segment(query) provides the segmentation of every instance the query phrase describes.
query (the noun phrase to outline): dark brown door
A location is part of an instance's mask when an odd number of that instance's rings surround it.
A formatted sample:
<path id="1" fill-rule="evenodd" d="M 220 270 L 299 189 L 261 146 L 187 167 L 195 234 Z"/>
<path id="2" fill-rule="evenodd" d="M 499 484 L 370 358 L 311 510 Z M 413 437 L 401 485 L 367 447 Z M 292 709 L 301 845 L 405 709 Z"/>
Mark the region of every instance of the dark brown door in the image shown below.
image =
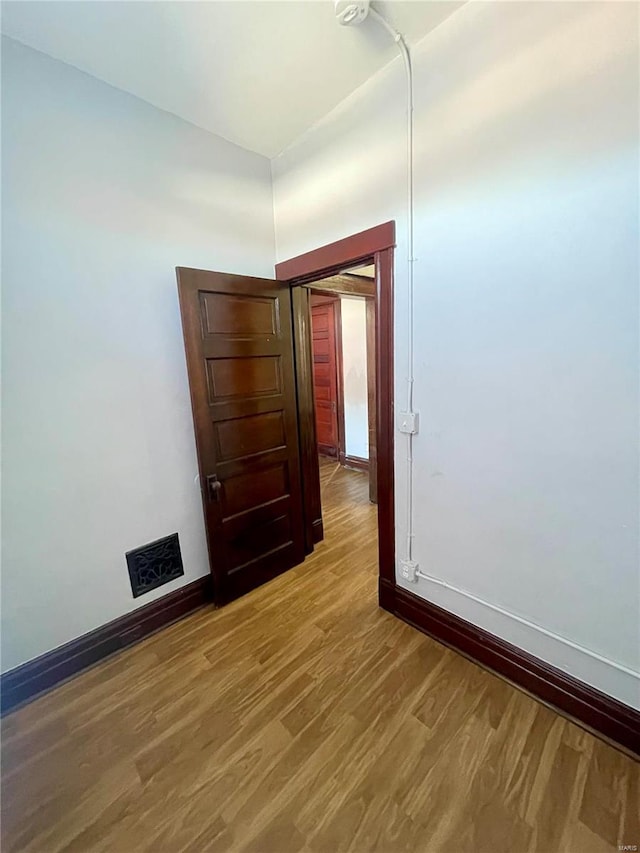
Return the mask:
<path id="1" fill-rule="evenodd" d="M 291 318 L 291 293 L 287 285 L 274 281 L 178 267 L 178 284 L 209 552 L 216 601 L 224 604 L 304 560 L 304 539 Z"/>
<path id="2" fill-rule="evenodd" d="M 336 313 L 339 309 L 339 300 L 313 295 L 311 304 L 313 369 L 316 425 L 318 448 L 319 453 L 335 457 L 339 456 L 337 351 L 336 340 Z"/>

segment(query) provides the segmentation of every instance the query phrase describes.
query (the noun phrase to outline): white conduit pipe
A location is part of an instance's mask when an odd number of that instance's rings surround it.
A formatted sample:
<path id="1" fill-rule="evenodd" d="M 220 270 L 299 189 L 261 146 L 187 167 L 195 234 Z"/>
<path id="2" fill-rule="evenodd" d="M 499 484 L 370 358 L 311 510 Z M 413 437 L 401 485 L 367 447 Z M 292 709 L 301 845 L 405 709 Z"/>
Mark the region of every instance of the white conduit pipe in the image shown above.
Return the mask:
<path id="1" fill-rule="evenodd" d="M 409 50 L 403 37 L 379 12 L 370 6 L 369 13 L 391 36 L 397 45 L 402 56 L 407 77 L 407 266 L 408 281 L 407 294 L 407 412 L 413 412 L 413 265 L 415 261 L 413 253 L 413 74 Z M 413 436 L 409 433 L 407 437 L 407 536 L 406 559 L 411 561 L 413 552 Z"/>
<path id="2" fill-rule="evenodd" d="M 414 378 L 413 374 L 414 334 L 413 309 L 414 282 L 413 267 L 415 262 L 414 253 L 413 159 L 413 79 L 410 53 L 402 35 L 379 13 L 373 7 L 369 7 L 369 14 L 387 30 L 397 44 L 403 59 L 407 77 L 407 194 L 408 286 L 408 302 L 407 307 L 408 325 L 407 336 L 408 346 L 407 397 L 407 412 L 413 412 L 413 390 Z M 543 634 L 591 656 L 635 678 L 640 677 L 638 672 L 598 654 L 546 629 L 541 626 L 476 596 L 441 579 L 418 570 L 415 576 L 457 593 Z M 408 561 L 412 561 L 412 547 L 414 535 L 413 510 L 413 434 L 407 434 L 407 541 L 406 552 Z"/>
<path id="3" fill-rule="evenodd" d="M 407 84 L 407 244 L 408 266 L 407 325 L 407 413 L 413 412 L 413 393 L 414 377 L 413 372 L 414 350 L 414 321 L 413 317 L 414 287 L 414 214 L 413 191 L 413 79 L 410 53 L 402 35 L 378 12 L 371 6 L 368 13 L 387 30 L 398 46 L 404 62 Z M 407 434 L 407 489 L 406 493 L 407 525 L 406 559 L 411 562 L 412 558 L 414 532 L 413 509 L 413 434 Z"/>
<path id="4" fill-rule="evenodd" d="M 616 662 L 595 652 L 545 628 L 540 625 L 479 597 L 466 590 L 451 584 L 441 579 L 418 570 L 416 576 L 454 592 L 474 601 L 508 618 L 537 631 L 578 651 L 615 668 L 620 671 L 637 679 L 640 678 L 639 672 L 624 665 Z"/>

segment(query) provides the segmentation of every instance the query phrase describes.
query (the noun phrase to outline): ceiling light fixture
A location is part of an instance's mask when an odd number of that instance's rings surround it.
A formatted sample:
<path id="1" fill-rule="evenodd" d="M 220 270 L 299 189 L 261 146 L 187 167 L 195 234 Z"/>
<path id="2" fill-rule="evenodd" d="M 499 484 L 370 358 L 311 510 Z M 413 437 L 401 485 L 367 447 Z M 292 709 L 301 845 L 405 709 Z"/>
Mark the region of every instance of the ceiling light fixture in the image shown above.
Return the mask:
<path id="1" fill-rule="evenodd" d="M 353 2 L 353 0 L 335 0 L 335 14 L 338 21 L 341 25 L 345 25 L 359 24 L 367 17 L 369 10 L 369 0 L 358 0 L 358 2 Z"/>

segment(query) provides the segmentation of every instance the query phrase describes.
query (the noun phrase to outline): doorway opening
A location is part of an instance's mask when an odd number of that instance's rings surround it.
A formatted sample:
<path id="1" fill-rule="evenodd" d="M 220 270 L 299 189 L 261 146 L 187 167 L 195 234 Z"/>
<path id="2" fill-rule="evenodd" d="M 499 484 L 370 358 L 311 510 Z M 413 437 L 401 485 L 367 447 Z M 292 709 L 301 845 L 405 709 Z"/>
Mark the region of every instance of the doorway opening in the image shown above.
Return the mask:
<path id="1" fill-rule="evenodd" d="M 368 264 L 308 285 L 310 297 L 313 381 L 317 443 L 321 463 L 332 458 L 341 466 L 366 476 L 369 502 L 377 505 L 376 450 L 376 431 L 375 320 L 375 264 Z"/>
<path id="2" fill-rule="evenodd" d="M 389 222 L 276 265 L 276 277 L 291 286 L 300 438 L 306 553 L 311 553 L 324 536 L 322 492 L 337 480 L 344 494 L 352 493 L 377 505 L 379 596 L 381 605 L 393 588 L 395 556 L 393 454 L 393 251 L 395 244 L 395 223 Z M 355 371 L 357 405 L 347 414 L 344 339 L 345 313 L 352 314 L 364 334 L 360 344 L 360 369 Z M 360 453 L 349 452 L 354 446 L 361 449 Z M 352 415 L 351 432 L 346 419 Z"/>

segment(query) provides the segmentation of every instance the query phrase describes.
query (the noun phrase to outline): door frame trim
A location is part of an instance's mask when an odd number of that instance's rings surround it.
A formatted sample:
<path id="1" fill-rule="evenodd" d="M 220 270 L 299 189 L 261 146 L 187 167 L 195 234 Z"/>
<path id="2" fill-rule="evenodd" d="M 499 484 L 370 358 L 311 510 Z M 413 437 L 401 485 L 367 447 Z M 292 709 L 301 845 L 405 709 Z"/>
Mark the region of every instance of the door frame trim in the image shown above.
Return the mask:
<path id="1" fill-rule="evenodd" d="M 376 298 L 365 297 L 366 323 L 366 356 L 367 390 L 369 449 L 367 470 L 369 471 L 369 500 L 377 505 L 378 500 L 377 473 L 376 461 L 377 457 L 377 408 L 376 401 L 377 397 L 376 380 Z"/>
<path id="2" fill-rule="evenodd" d="M 394 388 L 393 253 L 395 245 L 395 221 L 390 221 L 279 263 L 275 267 L 276 278 L 292 287 L 294 319 L 294 344 L 296 355 L 296 380 L 298 393 L 302 480 L 308 554 L 313 550 L 313 543 L 322 538 L 321 519 L 315 489 L 319 497 L 319 484 L 317 460 L 308 310 L 308 299 L 298 295 L 306 289 L 299 286 L 341 273 L 346 267 L 374 262 L 376 272 L 376 318 L 375 327 L 376 349 L 376 383 L 378 392 L 376 403 L 379 575 L 379 594 L 384 582 L 395 584 L 394 450 Z"/>
<path id="3" fill-rule="evenodd" d="M 355 265 L 359 263 L 365 264 L 375 253 L 394 248 L 396 244 L 395 231 L 395 221 L 392 220 L 279 263 L 275 265 L 276 279 L 295 285 L 311 282 L 320 278 L 327 278 L 337 274 L 346 266 Z"/>

